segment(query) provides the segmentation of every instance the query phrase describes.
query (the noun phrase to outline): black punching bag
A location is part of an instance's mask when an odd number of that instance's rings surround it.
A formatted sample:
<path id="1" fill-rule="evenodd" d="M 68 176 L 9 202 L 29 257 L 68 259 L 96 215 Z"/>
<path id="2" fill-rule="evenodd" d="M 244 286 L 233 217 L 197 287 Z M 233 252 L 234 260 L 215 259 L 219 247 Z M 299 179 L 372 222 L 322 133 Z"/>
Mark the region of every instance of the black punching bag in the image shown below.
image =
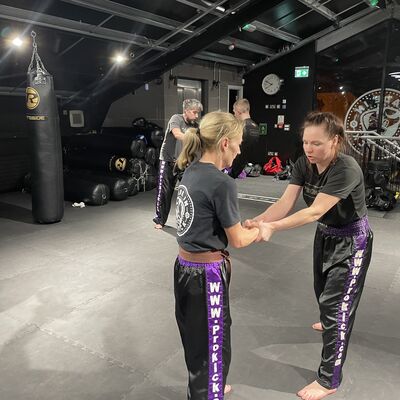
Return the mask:
<path id="1" fill-rule="evenodd" d="M 53 78 L 46 70 L 38 54 L 35 39 L 36 34 L 32 31 L 33 43 L 33 52 L 27 75 L 26 101 L 31 153 L 32 195 L 32 211 L 35 222 L 42 223 L 53 223 L 58 222 L 62 219 L 64 212 L 63 174 L 62 167 L 62 150 L 57 103 L 53 85 Z"/>

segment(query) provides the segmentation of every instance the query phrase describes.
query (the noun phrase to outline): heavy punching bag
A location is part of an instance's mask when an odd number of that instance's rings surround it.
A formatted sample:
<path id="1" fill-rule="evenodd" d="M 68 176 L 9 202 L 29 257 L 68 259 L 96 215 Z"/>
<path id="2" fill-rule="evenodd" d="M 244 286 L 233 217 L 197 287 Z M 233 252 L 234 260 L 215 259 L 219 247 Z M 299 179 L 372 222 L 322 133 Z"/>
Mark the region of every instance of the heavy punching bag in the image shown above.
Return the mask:
<path id="1" fill-rule="evenodd" d="M 39 56 L 35 39 L 36 34 L 32 31 L 33 45 L 33 52 L 27 75 L 26 101 L 31 153 L 32 197 L 32 211 L 34 220 L 39 223 L 53 223 L 58 222 L 63 218 L 64 210 L 64 204 L 62 160 L 62 151 L 57 104 L 53 86 L 53 78 L 46 70 Z"/>

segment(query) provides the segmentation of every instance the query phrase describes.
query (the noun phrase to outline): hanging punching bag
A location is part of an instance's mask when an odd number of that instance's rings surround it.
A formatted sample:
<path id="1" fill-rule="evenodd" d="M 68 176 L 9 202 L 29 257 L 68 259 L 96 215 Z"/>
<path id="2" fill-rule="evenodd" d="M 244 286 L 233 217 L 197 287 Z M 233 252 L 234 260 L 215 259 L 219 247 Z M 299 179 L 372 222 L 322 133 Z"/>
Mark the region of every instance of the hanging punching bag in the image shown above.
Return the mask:
<path id="1" fill-rule="evenodd" d="M 32 211 L 34 220 L 39 223 L 53 223 L 58 222 L 62 219 L 64 211 L 63 175 L 62 166 L 62 151 L 57 104 L 53 86 L 53 78 L 46 70 L 39 56 L 35 39 L 36 34 L 32 31 L 33 45 L 33 52 L 27 75 L 26 101 L 31 153 L 32 197 Z"/>

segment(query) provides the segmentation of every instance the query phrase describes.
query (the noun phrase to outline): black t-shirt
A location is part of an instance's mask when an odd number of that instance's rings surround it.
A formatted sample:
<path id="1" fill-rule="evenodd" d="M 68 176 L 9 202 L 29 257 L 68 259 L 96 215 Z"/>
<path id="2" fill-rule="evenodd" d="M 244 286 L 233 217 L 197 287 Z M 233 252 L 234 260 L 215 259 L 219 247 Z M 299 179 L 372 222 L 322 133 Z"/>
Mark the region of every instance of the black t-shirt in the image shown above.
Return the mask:
<path id="1" fill-rule="evenodd" d="M 221 250 L 227 248 L 228 240 L 224 228 L 228 228 L 240 222 L 240 217 L 237 194 L 236 182 L 227 175 L 217 169 L 214 164 L 209 163 L 195 162 L 186 169 L 178 189 L 176 205 L 177 237 L 178 244 L 185 250 L 191 252 L 199 252 L 213 250 Z"/>
<path id="2" fill-rule="evenodd" d="M 247 163 L 254 161 L 251 158 L 255 150 L 258 145 L 259 135 L 259 128 L 257 124 L 250 118 L 245 120 L 245 124 L 243 132 L 243 138 L 241 146 L 241 154 L 237 155 L 232 164 L 232 168 L 229 174 L 232 178 L 237 178 L 244 168 Z"/>
<path id="3" fill-rule="evenodd" d="M 367 214 L 365 199 L 364 177 L 361 169 L 353 157 L 343 154 L 339 154 L 335 162 L 319 175 L 316 164 L 310 164 L 305 156 L 300 157 L 295 164 L 293 169 L 290 183 L 296 185 L 303 187 L 303 198 L 309 207 L 313 202 L 318 193 L 323 193 L 340 198 L 339 202 L 321 217 L 319 221 L 327 225 L 338 227 L 346 225 L 361 218 Z"/>
<path id="4" fill-rule="evenodd" d="M 159 159 L 165 161 L 172 162 L 176 160 L 180 153 L 182 148 L 182 141 L 176 139 L 172 132 L 172 129 L 176 128 L 180 129 L 184 134 L 187 129 L 198 126 L 197 122 L 186 122 L 182 114 L 174 114 L 170 119 L 167 126 L 166 131 L 162 145 L 160 151 L 160 155 Z"/>

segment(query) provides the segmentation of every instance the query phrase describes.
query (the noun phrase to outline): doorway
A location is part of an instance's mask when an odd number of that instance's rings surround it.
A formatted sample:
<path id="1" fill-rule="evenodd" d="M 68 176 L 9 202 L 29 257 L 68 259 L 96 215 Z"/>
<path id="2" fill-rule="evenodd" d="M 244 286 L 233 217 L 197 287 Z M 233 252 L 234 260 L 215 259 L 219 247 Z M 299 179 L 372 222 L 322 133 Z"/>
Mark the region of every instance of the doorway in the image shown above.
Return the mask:
<path id="1" fill-rule="evenodd" d="M 233 104 L 238 100 L 242 98 L 243 98 L 243 88 L 242 86 L 228 85 L 228 97 L 227 112 L 233 113 Z"/>

